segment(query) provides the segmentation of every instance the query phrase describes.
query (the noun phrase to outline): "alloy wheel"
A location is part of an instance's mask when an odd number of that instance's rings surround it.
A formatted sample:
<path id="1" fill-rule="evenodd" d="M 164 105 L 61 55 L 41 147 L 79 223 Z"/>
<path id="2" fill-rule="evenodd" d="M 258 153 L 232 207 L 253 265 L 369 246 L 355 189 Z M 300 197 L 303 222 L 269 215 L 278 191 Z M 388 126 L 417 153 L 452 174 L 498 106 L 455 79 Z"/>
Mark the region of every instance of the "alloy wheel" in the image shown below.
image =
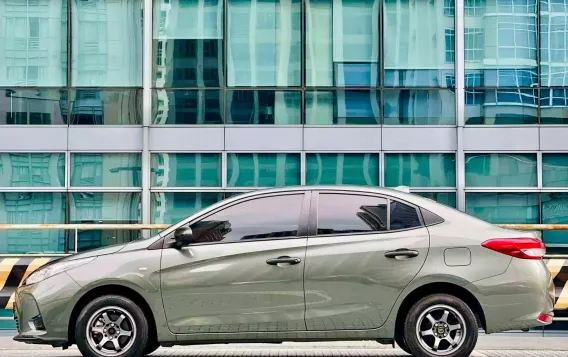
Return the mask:
<path id="1" fill-rule="evenodd" d="M 90 318 L 88 322 L 86 334 L 88 343 L 92 349 L 102 356 L 107 357 L 121 356 L 131 349 L 134 343 L 136 334 L 136 325 L 132 316 L 129 312 L 120 307 L 113 306 L 103 308 L 96 311 Z"/>
<path id="2" fill-rule="evenodd" d="M 467 332 L 465 320 L 461 314 L 455 309 L 447 305 L 439 304 L 430 307 L 420 314 L 416 328 L 416 333 L 419 343 L 425 350 L 434 355 L 443 356 L 451 354 L 461 347 L 465 340 Z"/>

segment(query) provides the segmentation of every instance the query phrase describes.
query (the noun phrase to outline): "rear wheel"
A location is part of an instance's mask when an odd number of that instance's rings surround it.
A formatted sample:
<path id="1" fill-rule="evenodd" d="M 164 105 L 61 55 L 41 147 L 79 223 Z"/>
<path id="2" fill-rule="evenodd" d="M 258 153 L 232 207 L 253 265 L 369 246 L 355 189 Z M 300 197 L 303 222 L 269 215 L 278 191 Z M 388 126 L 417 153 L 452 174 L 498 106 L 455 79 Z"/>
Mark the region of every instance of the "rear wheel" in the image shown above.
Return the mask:
<path id="1" fill-rule="evenodd" d="M 75 329 L 75 339 L 80 352 L 86 357 L 140 357 L 147 351 L 149 331 L 148 326 L 143 310 L 130 300 L 121 296 L 109 295 L 97 298 L 85 306 L 78 317 Z"/>
<path id="2" fill-rule="evenodd" d="M 470 355 L 476 344 L 478 336 L 478 328 L 475 316 L 470 307 L 457 297 L 444 294 L 434 294 L 419 300 L 410 310 L 406 317 L 404 329 L 404 339 L 410 352 L 415 356 L 428 357 L 437 357 L 441 356 L 452 357 L 466 357 Z"/>

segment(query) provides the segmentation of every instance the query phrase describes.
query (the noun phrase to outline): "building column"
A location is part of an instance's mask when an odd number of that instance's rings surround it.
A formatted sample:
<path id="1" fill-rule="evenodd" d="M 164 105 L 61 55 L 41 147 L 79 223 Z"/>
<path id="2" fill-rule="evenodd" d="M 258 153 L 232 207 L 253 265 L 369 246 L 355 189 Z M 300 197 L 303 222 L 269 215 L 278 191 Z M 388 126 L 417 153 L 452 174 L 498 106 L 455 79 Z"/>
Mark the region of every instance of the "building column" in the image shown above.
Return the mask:
<path id="1" fill-rule="evenodd" d="M 465 65 L 464 58 L 465 54 L 464 39 L 465 20 L 464 15 L 464 0 L 455 0 L 455 81 L 456 119 L 457 128 L 456 132 L 457 138 L 456 169 L 457 201 L 457 208 L 465 212 L 465 156 L 463 147 L 463 134 L 465 122 Z"/>
<path id="2" fill-rule="evenodd" d="M 151 202 L 150 187 L 151 183 L 150 178 L 151 167 L 150 162 L 149 139 L 149 132 L 152 119 L 152 45 L 152 0 L 144 0 L 143 5 L 143 114 L 143 132 L 142 163 L 142 184 L 141 213 L 142 223 L 147 224 L 151 223 L 151 217 L 150 206 Z"/>

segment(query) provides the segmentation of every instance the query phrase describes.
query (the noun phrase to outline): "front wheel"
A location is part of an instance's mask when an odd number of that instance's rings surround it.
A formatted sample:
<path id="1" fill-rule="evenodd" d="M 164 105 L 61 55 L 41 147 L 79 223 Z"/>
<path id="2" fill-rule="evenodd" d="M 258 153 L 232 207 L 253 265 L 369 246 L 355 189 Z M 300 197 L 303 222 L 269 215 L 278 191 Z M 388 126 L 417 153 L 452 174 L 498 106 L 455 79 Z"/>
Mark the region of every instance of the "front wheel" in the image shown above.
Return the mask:
<path id="1" fill-rule="evenodd" d="M 141 308 L 132 301 L 122 296 L 108 295 L 95 299 L 85 306 L 77 320 L 75 330 L 75 339 L 80 352 L 86 357 L 138 357 L 143 355 L 147 348 L 149 332 L 148 323 Z"/>
<path id="2" fill-rule="evenodd" d="M 467 304 L 457 297 L 444 294 L 435 294 L 426 297 L 417 302 L 410 310 L 406 317 L 404 329 L 404 339 L 410 352 L 415 356 L 426 357 L 466 357 L 470 355 L 476 344 L 478 336 L 478 325 L 474 314 Z"/>

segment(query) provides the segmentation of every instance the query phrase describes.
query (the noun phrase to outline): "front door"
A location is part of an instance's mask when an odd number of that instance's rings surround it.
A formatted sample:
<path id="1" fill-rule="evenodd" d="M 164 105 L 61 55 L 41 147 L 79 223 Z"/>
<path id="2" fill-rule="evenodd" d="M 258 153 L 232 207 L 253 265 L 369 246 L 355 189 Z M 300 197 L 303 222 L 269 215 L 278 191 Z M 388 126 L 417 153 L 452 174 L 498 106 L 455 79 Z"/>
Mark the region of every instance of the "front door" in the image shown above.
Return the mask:
<path id="1" fill-rule="evenodd" d="M 418 273 L 426 258 L 429 246 L 429 233 L 422 225 L 416 208 L 404 203 L 393 201 L 387 198 L 367 195 L 331 193 L 313 193 L 312 216 L 316 215 L 317 219 L 310 217 L 311 225 L 306 258 L 305 286 L 306 296 L 306 322 L 308 330 L 362 330 L 380 327 L 386 320 L 396 300 L 402 291 Z"/>
<path id="2" fill-rule="evenodd" d="M 301 228 L 302 206 L 309 207 L 309 194 L 298 192 L 246 199 L 222 208 L 190 225 L 198 242 L 178 249 L 174 248 L 164 249 L 162 259 L 161 282 L 163 301 L 169 328 L 174 333 L 180 333 L 296 331 L 306 330 L 304 318 L 305 307 L 304 300 L 303 277 L 307 239 Z"/>

